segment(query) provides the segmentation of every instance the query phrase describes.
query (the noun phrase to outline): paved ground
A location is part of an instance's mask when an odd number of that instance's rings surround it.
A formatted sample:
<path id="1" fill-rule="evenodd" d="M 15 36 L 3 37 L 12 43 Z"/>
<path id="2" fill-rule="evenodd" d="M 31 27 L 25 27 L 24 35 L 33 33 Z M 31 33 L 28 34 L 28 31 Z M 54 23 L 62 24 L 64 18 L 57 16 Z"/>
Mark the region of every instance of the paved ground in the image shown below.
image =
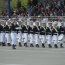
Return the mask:
<path id="1" fill-rule="evenodd" d="M 17 46 L 17 49 L 16 50 L 12 50 L 12 48 L 10 47 L 1 47 L 0 45 L 0 65 L 65 65 L 65 48 L 60 49 L 62 48 L 55 49 L 55 48 L 50 49 L 46 47 L 45 49 L 43 48 L 34 48 L 36 47 L 32 48 L 27 48 L 23 47 L 21 48 Z"/>

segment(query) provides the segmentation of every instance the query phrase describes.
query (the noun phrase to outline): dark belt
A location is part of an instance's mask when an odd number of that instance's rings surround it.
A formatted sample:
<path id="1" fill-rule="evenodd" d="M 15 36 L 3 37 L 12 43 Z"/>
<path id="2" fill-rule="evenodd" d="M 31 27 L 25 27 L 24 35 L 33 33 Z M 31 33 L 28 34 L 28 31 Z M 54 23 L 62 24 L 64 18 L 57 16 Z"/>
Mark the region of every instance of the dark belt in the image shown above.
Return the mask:
<path id="1" fill-rule="evenodd" d="M 1 31 L 1 33 L 4 33 L 4 31 Z"/>
<path id="2" fill-rule="evenodd" d="M 5 33 L 11 33 L 9 31 L 5 31 Z"/>
<path id="3" fill-rule="evenodd" d="M 57 35 L 59 33 L 55 33 L 52 35 Z"/>
<path id="4" fill-rule="evenodd" d="M 16 32 L 17 34 L 17 31 L 10 31 L 14 33 Z"/>
<path id="5" fill-rule="evenodd" d="M 18 33 L 23 33 L 20 31 L 18 31 Z"/>

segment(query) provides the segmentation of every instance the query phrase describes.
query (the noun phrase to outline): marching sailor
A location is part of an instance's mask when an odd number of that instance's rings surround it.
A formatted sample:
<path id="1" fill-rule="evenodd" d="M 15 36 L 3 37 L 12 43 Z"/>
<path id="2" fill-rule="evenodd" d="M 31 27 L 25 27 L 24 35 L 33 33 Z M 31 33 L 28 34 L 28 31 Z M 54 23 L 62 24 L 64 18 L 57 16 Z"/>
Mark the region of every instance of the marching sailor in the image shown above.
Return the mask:
<path id="1" fill-rule="evenodd" d="M 63 25 L 61 25 L 60 21 L 58 24 L 58 33 L 59 31 L 58 42 L 60 43 L 60 47 L 63 48 L 63 44 L 64 36 L 64 29 Z"/>
<path id="2" fill-rule="evenodd" d="M 2 45 L 1 36 L 2 25 L 0 23 L 0 45 Z"/>
<path id="3" fill-rule="evenodd" d="M 51 42 L 51 38 L 52 34 L 51 27 L 50 28 L 49 23 L 47 23 L 46 31 L 46 35 L 47 43 L 50 49 L 51 48 L 52 48 Z"/>
<path id="4" fill-rule="evenodd" d="M 22 46 L 21 42 L 22 44 L 22 32 L 21 31 L 22 29 L 18 22 L 17 22 L 16 26 L 17 26 L 16 30 L 17 28 L 17 37 L 18 39 L 17 40 L 19 44 L 19 47 L 23 47 Z"/>
<path id="5" fill-rule="evenodd" d="M 55 22 L 53 22 L 52 31 L 52 40 L 54 44 L 55 49 L 56 48 L 58 48 L 57 44 L 58 42 L 58 32 L 57 28 L 55 24 L 58 24 Z"/>
<path id="6" fill-rule="evenodd" d="M 33 28 L 34 40 L 37 48 L 38 46 L 39 48 L 39 28 L 37 27 L 35 21 L 33 24 Z"/>
<path id="7" fill-rule="evenodd" d="M 5 40 L 5 36 L 4 25 L 2 23 L 0 27 L 1 33 L 1 40 L 2 46 L 6 46 Z"/>
<path id="8" fill-rule="evenodd" d="M 43 48 L 45 48 L 45 28 L 42 24 L 42 26 L 40 26 L 40 33 L 42 45 Z"/>
<path id="9" fill-rule="evenodd" d="M 33 28 L 31 24 L 29 24 L 28 27 L 28 31 L 29 39 L 30 47 L 34 47 L 33 42 Z M 29 23 L 31 23 L 30 21 Z"/>
<path id="10" fill-rule="evenodd" d="M 28 47 L 27 42 L 28 44 L 28 31 L 27 26 L 28 25 L 24 24 L 22 25 L 22 29 L 23 41 L 25 47 Z"/>
<path id="11" fill-rule="evenodd" d="M 12 46 L 13 49 L 16 49 L 17 37 L 16 38 L 17 34 L 16 25 L 13 23 L 12 23 L 10 28 L 11 32 L 11 34 Z"/>
<path id="12" fill-rule="evenodd" d="M 6 42 L 8 46 L 11 46 L 11 42 L 10 31 L 10 27 L 9 27 L 7 22 L 6 21 L 6 26 L 4 27 L 5 31 Z"/>

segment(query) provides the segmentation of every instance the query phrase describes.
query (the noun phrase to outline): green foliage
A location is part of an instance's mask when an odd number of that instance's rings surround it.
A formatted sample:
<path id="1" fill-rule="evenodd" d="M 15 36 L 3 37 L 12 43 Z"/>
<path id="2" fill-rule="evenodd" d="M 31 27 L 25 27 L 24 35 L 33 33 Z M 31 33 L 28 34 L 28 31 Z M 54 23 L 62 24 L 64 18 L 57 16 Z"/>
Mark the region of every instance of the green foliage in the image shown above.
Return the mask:
<path id="1" fill-rule="evenodd" d="M 17 5 L 17 0 L 11 0 L 11 7 L 14 9 L 16 9 Z M 21 5 L 25 7 L 27 7 L 28 1 L 29 0 L 19 0 L 21 1 Z M 4 6 L 3 5 L 3 0 L 0 0 L 0 10 L 2 10 Z M 19 4 L 19 6 L 20 6 L 20 5 Z"/>
<path id="2" fill-rule="evenodd" d="M 27 6 L 28 2 L 28 0 L 21 0 L 21 4 L 25 7 Z"/>
<path id="3" fill-rule="evenodd" d="M 12 0 L 11 5 L 14 10 L 17 6 L 17 0 Z M 29 0 L 20 0 L 22 6 L 27 7 L 28 1 Z"/>
<path id="4" fill-rule="evenodd" d="M 12 0 L 11 2 L 11 6 L 14 10 L 16 8 L 17 4 L 17 0 Z"/>
<path id="5" fill-rule="evenodd" d="M 17 2 L 17 9 L 21 8 L 21 1 L 19 0 Z"/>

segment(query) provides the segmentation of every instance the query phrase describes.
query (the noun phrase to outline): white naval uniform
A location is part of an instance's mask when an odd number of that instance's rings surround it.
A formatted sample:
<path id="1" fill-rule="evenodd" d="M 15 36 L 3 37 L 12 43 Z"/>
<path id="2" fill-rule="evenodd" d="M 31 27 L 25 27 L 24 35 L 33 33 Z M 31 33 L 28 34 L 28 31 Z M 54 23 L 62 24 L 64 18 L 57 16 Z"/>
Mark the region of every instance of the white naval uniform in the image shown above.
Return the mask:
<path id="1" fill-rule="evenodd" d="M 6 43 L 11 43 L 11 38 L 10 34 L 12 34 L 10 32 L 6 31 L 5 35 L 6 39 Z"/>
<path id="2" fill-rule="evenodd" d="M 33 44 L 33 31 L 32 27 L 29 26 L 28 29 L 28 39 L 30 44 Z"/>
<path id="3" fill-rule="evenodd" d="M 63 43 L 64 39 L 64 35 L 62 34 L 61 33 L 58 37 L 58 43 L 61 43 L 59 44 Z"/>
<path id="4" fill-rule="evenodd" d="M 52 40 L 51 41 L 52 38 L 51 37 L 53 36 L 49 35 L 46 35 L 47 44 L 51 44 Z"/>
<path id="5" fill-rule="evenodd" d="M 27 43 L 28 41 L 28 33 L 24 33 L 22 34 L 23 38 L 23 43 Z"/>
<path id="6" fill-rule="evenodd" d="M 58 43 L 62 44 L 64 40 L 64 27 L 60 27 L 59 30 L 58 41 Z"/>
<path id="7" fill-rule="evenodd" d="M 40 37 L 39 38 L 41 43 L 44 44 L 46 39 L 45 38 L 45 31 L 43 27 L 41 27 L 40 30 L 40 36 L 39 34 Z"/>
<path id="8" fill-rule="evenodd" d="M 55 44 L 59 43 L 58 42 L 58 33 L 55 33 L 52 37 L 52 42 Z"/>
<path id="9" fill-rule="evenodd" d="M 39 44 L 39 31 L 36 26 L 33 28 L 34 40 L 34 42 L 36 45 Z"/>
<path id="10" fill-rule="evenodd" d="M 15 46 L 17 42 L 17 36 L 16 38 L 17 34 L 16 31 L 11 31 L 11 37 L 12 43 L 11 41 L 12 45 L 14 44 Z"/>
<path id="11" fill-rule="evenodd" d="M 0 44 L 1 42 L 1 30 L 0 32 Z"/>
<path id="12" fill-rule="evenodd" d="M 41 38 L 40 39 L 41 43 L 45 43 L 45 35 L 40 35 Z"/>
<path id="13" fill-rule="evenodd" d="M 18 43 L 21 43 L 22 41 L 22 32 L 20 31 L 18 31 L 18 36 L 17 34 L 18 38 L 17 36 L 18 40 Z"/>
<path id="14" fill-rule="evenodd" d="M 22 28 L 22 35 L 23 43 L 28 43 L 28 31 L 26 27 L 28 27 L 24 25 Z"/>
<path id="15" fill-rule="evenodd" d="M 29 43 L 32 44 L 33 44 L 33 34 L 30 33 L 29 36 Z"/>
<path id="16" fill-rule="evenodd" d="M 39 44 L 39 34 L 34 34 L 34 40 L 35 44 Z"/>
<path id="17" fill-rule="evenodd" d="M 0 41 L 4 43 L 5 43 L 5 32 L 3 31 L 1 31 L 1 40 Z"/>
<path id="18" fill-rule="evenodd" d="M 46 36 L 47 44 L 51 44 L 52 40 L 52 34 L 49 27 L 46 29 Z"/>

